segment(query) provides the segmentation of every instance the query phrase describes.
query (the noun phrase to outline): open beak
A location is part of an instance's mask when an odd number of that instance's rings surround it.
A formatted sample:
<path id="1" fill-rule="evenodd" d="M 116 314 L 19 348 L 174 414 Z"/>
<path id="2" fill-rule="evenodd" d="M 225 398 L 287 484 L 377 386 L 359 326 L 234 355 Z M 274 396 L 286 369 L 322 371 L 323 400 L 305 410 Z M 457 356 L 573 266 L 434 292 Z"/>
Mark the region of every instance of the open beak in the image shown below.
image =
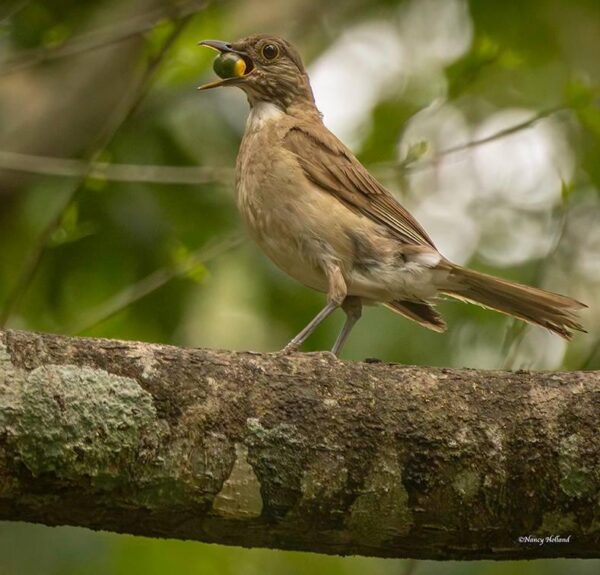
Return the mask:
<path id="1" fill-rule="evenodd" d="M 205 40 L 198 43 L 201 46 L 205 46 L 217 51 L 220 53 L 229 52 L 236 52 L 232 49 L 231 44 L 222 41 L 214 40 Z"/>
<path id="2" fill-rule="evenodd" d="M 238 54 L 246 61 L 247 69 L 246 76 L 253 69 L 253 65 L 249 57 L 244 53 L 233 49 L 230 43 L 216 40 L 206 40 L 199 42 L 199 45 L 208 47 L 222 54 L 230 52 L 233 53 Z M 231 78 L 221 79 L 199 86 L 198 89 L 203 90 L 234 84 L 240 80 L 240 77 L 233 77 Z"/>

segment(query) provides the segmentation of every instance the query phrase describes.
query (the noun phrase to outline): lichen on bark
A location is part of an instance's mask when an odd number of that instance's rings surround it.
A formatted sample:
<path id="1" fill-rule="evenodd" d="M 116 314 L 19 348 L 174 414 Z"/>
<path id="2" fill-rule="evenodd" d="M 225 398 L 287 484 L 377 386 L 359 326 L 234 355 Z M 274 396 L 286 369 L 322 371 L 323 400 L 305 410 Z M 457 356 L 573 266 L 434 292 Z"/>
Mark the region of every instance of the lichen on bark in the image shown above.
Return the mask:
<path id="1" fill-rule="evenodd" d="M 428 558 L 525 558 L 566 556 L 597 557 L 600 552 L 600 376 L 595 372 L 554 373 L 473 371 L 343 362 L 327 354 L 295 354 L 290 356 L 187 349 L 131 342 L 70 338 L 22 332 L 0 332 L 0 518 L 76 525 L 147 535 L 331 553 Z M 520 535 L 572 535 L 569 544 L 523 545 Z"/>

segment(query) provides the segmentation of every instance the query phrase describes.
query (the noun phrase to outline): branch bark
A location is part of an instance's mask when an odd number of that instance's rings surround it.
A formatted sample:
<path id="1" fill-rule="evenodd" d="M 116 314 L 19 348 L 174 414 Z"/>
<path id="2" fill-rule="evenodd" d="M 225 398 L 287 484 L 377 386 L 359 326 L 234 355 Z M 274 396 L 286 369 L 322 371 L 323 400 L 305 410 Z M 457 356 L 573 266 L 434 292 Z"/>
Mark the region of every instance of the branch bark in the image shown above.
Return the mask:
<path id="1" fill-rule="evenodd" d="M 200 540 L 225 544 L 309 550 L 322 553 L 445 559 L 572 557 L 600 557 L 600 372 L 512 372 L 424 368 L 375 363 L 340 362 L 327 353 L 287 356 L 178 348 L 161 345 L 0 331 L 0 519 L 65 524 L 150 536 Z M 570 542 L 523 543 L 518 538 L 558 536 Z"/>

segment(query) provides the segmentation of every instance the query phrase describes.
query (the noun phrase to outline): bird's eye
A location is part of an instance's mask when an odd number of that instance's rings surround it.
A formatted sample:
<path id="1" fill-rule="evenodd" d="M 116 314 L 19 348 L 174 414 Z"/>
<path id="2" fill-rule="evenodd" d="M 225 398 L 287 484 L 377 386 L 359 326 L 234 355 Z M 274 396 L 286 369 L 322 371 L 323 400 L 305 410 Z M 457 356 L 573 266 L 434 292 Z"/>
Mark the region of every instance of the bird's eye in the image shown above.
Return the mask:
<path id="1" fill-rule="evenodd" d="M 262 49 L 262 56 L 268 60 L 272 60 L 274 59 L 278 56 L 279 52 L 279 51 L 278 47 L 274 44 L 265 44 Z"/>

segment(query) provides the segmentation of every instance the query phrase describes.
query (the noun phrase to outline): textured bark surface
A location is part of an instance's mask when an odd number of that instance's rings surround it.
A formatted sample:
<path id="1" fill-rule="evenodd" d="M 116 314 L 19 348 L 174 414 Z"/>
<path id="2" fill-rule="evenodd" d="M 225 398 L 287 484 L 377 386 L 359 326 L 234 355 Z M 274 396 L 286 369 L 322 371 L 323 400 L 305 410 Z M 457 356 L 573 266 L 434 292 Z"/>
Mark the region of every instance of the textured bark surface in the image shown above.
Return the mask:
<path id="1" fill-rule="evenodd" d="M 600 557 L 600 372 L 544 373 L 419 368 L 377 363 L 342 363 L 329 354 L 299 354 L 287 356 L 186 349 L 141 343 L 64 337 L 6 330 L 0 333 L 0 518 L 57 525 L 66 524 L 144 535 L 330 553 L 441 559 L 470 558 Z M 518 538 L 554 536 L 570 537 L 569 542 L 521 543 Z"/>

